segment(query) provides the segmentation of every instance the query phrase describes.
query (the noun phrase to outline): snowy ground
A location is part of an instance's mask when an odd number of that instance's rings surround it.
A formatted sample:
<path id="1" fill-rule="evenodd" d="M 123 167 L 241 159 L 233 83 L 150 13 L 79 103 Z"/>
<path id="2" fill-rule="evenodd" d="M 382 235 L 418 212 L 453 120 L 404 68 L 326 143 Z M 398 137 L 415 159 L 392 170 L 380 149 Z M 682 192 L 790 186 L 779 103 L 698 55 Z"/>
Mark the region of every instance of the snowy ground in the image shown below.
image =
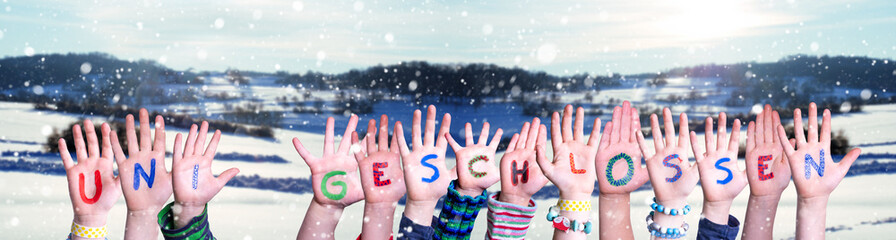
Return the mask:
<path id="1" fill-rule="evenodd" d="M 289 239 L 295 236 L 311 198 L 311 194 L 292 194 L 241 188 L 226 188 L 210 206 L 212 228 L 220 239 Z M 71 220 L 71 210 L 64 177 L 24 173 L 0 172 L 0 197 L 3 201 L 0 211 L 0 232 L 10 233 L 12 239 L 49 239 L 64 236 Z M 845 179 L 831 197 L 827 221 L 829 227 L 843 225 L 854 229 L 827 234 L 832 239 L 853 239 L 864 236 L 894 236 L 896 229 L 892 224 L 872 225 L 859 225 L 863 221 L 872 221 L 896 216 L 896 209 L 890 205 L 896 194 L 892 187 L 883 183 L 896 181 L 896 175 L 866 175 Z M 240 167 L 242 176 L 256 174 L 265 177 L 307 177 L 310 172 L 294 151 L 290 139 L 297 136 L 316 155 L 321 151 L 324 135 L 277 128 L 275 141 L 227 134 L 223 137 L 218 149 L 222 153 L 237 152 L 247 154 L 276 155 L 292 162 L 284 164 L 219 161 L 213 164 L 214 171 L 219 172 L 230 167 Z M 82 116 L 32 110 L 30 104 L 0 102 L 0 141 L 0 151 L 41 151 L 47 135 L 55 128 L 61 129 Z M 875 146 L 863 148 L 863 153 L 896 153 L 896 133 L 888 119 L 896 119 L 896 104 L 867 106 L 862 113 L 836 115 L 833 120 L 835 131 L 842 128 L 849 137 L 852 145 L 871 144 Z M 776 238 L 786 238 L 792 236 L 795 218 L 796 196 L 791 184 L 780 204 L 774 231 Z M 645 225 L 642 220 L 650 208 L 638 203 L 647 201 L 653 194 L 649 190 L 633 193 L 632 218 L 637 239 L 646 239 Z M 357 235 L 361 226 L 363 204 L 359 203 L 346 210 L 340 225 L 345 231 L 337 232 L 337 239 L 350 239 Z M 543 218 L 549 205 L 555 203 L 556 199 L 538 201 L 540 208 L 529 235 L 532 239 L 549 236 L 550 230 Z M 111 214 L 109 227 L 114 239 L 121 237 L 125 207 L 122 199 Z M 735 202 L 732 213 L 742 220 L 748 194 L 746 189 Z M 702 194 L 698 187 L 689 199 L 694 209 L 701 209 Z M 474 236 L 483 236 L 485 229 L 484 210 L 474 230 Z M 172 147 L 175 133 L 187 133 L 184 129 L 169 129 L 168 147 Z M 699 215 L 689 215 L 688 223 L 696 225 Z M 103 122 L 104 118 L 94 118 L 94 122 Z M 453 124 L 455 132 L 460 129 L 459 124 Z M 400 205 L 396 213 L 400 214 L 403 209 Z"/>

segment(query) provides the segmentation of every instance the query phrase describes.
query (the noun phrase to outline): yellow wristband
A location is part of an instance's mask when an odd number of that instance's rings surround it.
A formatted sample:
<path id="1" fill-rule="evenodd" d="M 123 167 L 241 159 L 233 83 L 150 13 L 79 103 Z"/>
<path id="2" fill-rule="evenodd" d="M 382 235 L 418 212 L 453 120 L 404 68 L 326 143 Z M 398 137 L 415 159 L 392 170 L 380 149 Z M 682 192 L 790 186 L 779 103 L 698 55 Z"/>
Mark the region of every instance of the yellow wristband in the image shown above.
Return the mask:
<path id="1" fill-rule="evenodd" d="M 559 199 L 557 205 L 561 210 L 566 211 L 582 212 L 583 211 L 591 211 L 591 205 L 590 200 L 580 201 L 569 200 Z"/>
<path id="2" fill-rule="evenodd" d="M 107 230 L 106 226 L 98 227 L 94 228 L 82 226 L 78 224 L 73 222 L 71 229 L 71 233 L 75 236 L 86 238 L 105 238 L 107 234 Z"/>

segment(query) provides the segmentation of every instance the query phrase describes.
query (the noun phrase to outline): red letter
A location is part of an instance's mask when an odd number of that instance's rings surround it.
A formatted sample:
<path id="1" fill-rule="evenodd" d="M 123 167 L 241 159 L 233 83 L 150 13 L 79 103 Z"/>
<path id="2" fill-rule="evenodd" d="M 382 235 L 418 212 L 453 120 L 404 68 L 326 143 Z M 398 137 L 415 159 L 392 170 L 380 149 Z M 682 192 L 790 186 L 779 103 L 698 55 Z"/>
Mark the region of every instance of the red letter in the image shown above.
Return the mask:
<path id="1" fill-rule="evenodd" d="M 765 169 L 766 171 L 769 167 L 768 165 L 763 162 L 767 161 L 771 161 L 772 159 L 772 155 L 766 155 L 764 156 L 760 156 L 758 159 L 758 169 L 759 181 L 763 181 L 774 178 L 774 174 L 773 173 L 765 174 Z"/>
<path id="2" fill-rule="evenodd" d="M 384 172 L 379 169 L 388 167 L 388 162 L 374 162 L 373 165 L 373 173 L 375 186 L 382 186 L 391 185 L 391 180 L 387 179 L 383 181 L 379 179 L 384 175 Z"/>
<path id="3" fill-rule="evenodd" d="M 573 153 L 570 153 L 569 157 L 570 161 L 570 164 L 571 172 L 575 174 L 583 174 L 587 171 L 586 170 L 582 169 L 577 169 L 576 170 L 574 157 Z"/>
<path id="4" fill-rule="evenodd" d="M 99 170 L 96 170 L 94 179 L 96 190 L 95 194 L 93 198 L 87 198 L 85 194 L 84 186 L 85 178 L 83 173 L 79 173 L 79 184 L 80 196 L 83 202 L 89 204 L 93 204 L 98 201 L 101 195 L 102 189 L 101 175 Z"/>

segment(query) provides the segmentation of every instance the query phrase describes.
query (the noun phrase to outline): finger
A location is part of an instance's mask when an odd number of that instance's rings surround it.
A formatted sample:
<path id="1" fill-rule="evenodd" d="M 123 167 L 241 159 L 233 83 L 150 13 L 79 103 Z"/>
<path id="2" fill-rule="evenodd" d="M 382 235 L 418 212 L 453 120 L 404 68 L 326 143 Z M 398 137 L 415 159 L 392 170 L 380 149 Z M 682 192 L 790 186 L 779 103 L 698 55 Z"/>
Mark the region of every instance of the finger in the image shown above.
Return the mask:
<path id="1" fill-rule="evenodd" d="M 434 105 L 429 105 L 427 109 L 427 114 L 426 118 L 424 135 L 423 142 L 424 146 L 433 146 L 435 143 L 436 109 Z"/>
<path id="2" fill-rule="evenodd" d="M 546 126 L 542 124 L 538 124 L 539 127 L 537 136 L 531 136 L 531 138 L 536 138 L 537 140 L 535 144 L 536 146 L 540 146 L 544 147 L 546 144 L 546 135 L 547 129 L 546 131 Z"/>
<path id="3" fill-rule="evenodd" d="M 440 124 L 440 129 L 439 133 L 441 137 L 441 135 L 449 134 L 450 128 L 451 119 L 451 115 L 447 113 L 446 112 L 443 116 L 443 120 Z M 447 146 L 447 140 L 443 138 L 440 138 L 436 140 L 436 147 L 441 149 L 443 150 L 448 147 Z"/>
<path id="4" fill-rule="evenodd" d="M 767 112 L 763 112 L 759 114 L 758 114 L 756 118 L 756 128 L 754 133 L 756 144 L 758 145 L 765 142 L 765 138 L 764 136 L 765 132 L 765 128 L 766 128 L 764 119 L 767 114 Z"/>
<path id="5" fill-rule="evenodd" d="M 600 118 L 596 117 L 593 123 L 593 127 L 588 139 L 587 144 L 589 146 L 595 146 L 595 144 L 598 144 L 598 138 L 600 138 L 601 128 L 601 122 Z"/>
<path id="6" fill-rule="evenodd" d="M 470 146 L 474 145 L 473 135 L 472 130 L 472 126 L 469 122 L 465 124 L 465 146 Z M 446 134 L 449 135 L 450 135 L 450 133 Z"/>
<path id="7" fill-rule="evenodd" d="M 576 117 L 574 121 L 574 126 L 573 133 L 574 131 L 573 139 L 576 141 L 584 141 L 584 108 L 579 106 L 576 110 Z"/>
<path id="8" fill-rule="evenodd" d="M 630 103 L 628 101 L 624 101 L 622 107 L 622 111 L 621 118 L 620 125 L 619 129 L 623 130 L 619 133 L 620 141 L 629 141 L 630 137 L 633 132 L 630 129 L 632 124 Z"/>
<path id="9" fill-rule="evenodd" d="M 402 125 L 400 121 L 396 121 L 394 128 L 394 134 L 393 139 L 397 138 L 398 146 L 401 155 L 404 156 L 408 155 L 410 152 L 408 148 L 407 143 L 404 136 L 403 129 Z"/>
<path id="10" fill-rule="evenodd" d="M 807 143 L 806 139 L 802 120 L 801 111 L 799 108 L 795 108 L 793 116 L 794 120 L 794 132 L 795 138 L 797 141 L 798 145 L 802 145 Z"/>
<path id="11" fill-rule="evenodd" d="M 561 126 L 560 115 L 557 111 L 552 114 L 551 121 L 551 140 L 553 148 L 556 149 L 563 140 Z M 527 134 L 525 134 L 521 133 L 521 137 L 526 137 Z M 525 129 L 522 131 L 526 131 Z"/>
<path id="12" fill-rule="evenodd" d="M 196 141 L 196 131 L 200 128 L 195 125 L 197 124 L 192 124 L 194 125 L 190 125 L 190 133 L 187 134 L 187 142 L 184 143 L 184 156 L 189 156 L 193 155 L 193 147 L 195 147 Z"/>
<path id="13" fill-rule="evenodd" d="M 101 152 L 103 157 L 104 157 L 118 160 L 113 156 L 113 152 L 111 142 L 110 134 L 111 130 L 108 124 L 104 122 L 101 126 L 102 140 Z"/>
<path id="14" fill-rule="evenodd" d="M 372 152 L 376 151 L 377 147 L 377 141 L 375 141 L 376 137 L 377 130 L 376 125 L 376 121 L 372 119 L 368 121 L 368 125 L 367 132 L 365 136 L 364 141 L 366 144 L 367 152 Z"/>
<path id="15" fill-rule="evenodd" d="M 817 107 L 815 103 L 813 102 L 814 103 L 810 103 L 808 115 L 809 118 L 808 123 L 809 124 L 808 129 L 808 137 L 807 142 L 812 143 L 818 142 L 818 132 L 817 111 Z"/>
<path id="16" fill-rule="evenodd" d="M 689 122 L 686 113 L 681 113 L 679 118 L 679 133 L 678 146 L 681 147 L 685 148 L 690 145 L 690 139 L 688 135 L 689 129 Z"/>
<path id="17" fill-rule="evenodd" d="M 731 138 L 730 136 L 730 140 L 727 145 L 727 149 L 732 152 L 738 152 L 739 148 L 739 146 L 741 123 L 739 119 L 735 119 L 733 124 Z"/>
<path id="18" fill-rule="evenodd" d="M 182 135 L 181 133 L 177 133 L 175 137 L 172 160 L 173 158 L 172 164 L 174 164 L 180 161 L 180 160 L 183 156 L 184 145 L 182 141 Z"/>
<path id="19" fill-rule="evenodd" d="M 304 160 L 310 167 L 314 161 L 313 156 L 303 145 L 299 139 L 294 137 L 292 141 L 294 146 L 294 147 L 303 160 Z"/>
<path id="20" fill-rule="evenodd" d="M 115 156 L 115 160 L 117 164 L 121 165 L 122 163 L 126 158 L 126 156 L 123 151 L 120 145 L 116 132 L 112 132 L 110 135 L 111 141 L 111 146 Z"/>
<path id="21" fill-rule="evenodd" d="M 219 189 L 223 188 L 230 180 L 240 172 L 239 169 L 235 168 L 231 168 L 227 170 L 226 170 L 217 177 L 216 180 Z"/>
<path id="22" fill-rule="evenodd" d="M 715 142 L 716 140 L 715 136 L 713 134 L 713 120 L 710 116 L 705 119 L 705 144 L 707 151 L 717 150 L 717 146 Z M 691 138 L 692 145 L 696 143 L 696 138 Z M 697 152 L 694 153 L 697 154 Z"/>
<path id="23" fill-rule="evenodd" d="M 388 139 L 389 136 L 388 131 L 388 116 L 384 114 L 382 114 L 380 120 L 380 124 L 378 132 L 378 137 L 379 139 L 377 143 L 378 145 L 378 149 L 382 151 L 387 151 L 389 150 Z"/>
<path id="24" fill-rule="evenodd" d="M 787 157 L 788 156 L 792 156 L 792 155 L 795 151 L 793 147 L 788 140 L 784 129 L 783 126 L 778 126 L 777 131 L 777 135 L 779 139 L 779 141 Z"/>
<path id="25" fill-rule="evenodd" d="M 482 127 L 478 141 L 478 144 L 482 145 L 487 143 L 489 134 L 490 126 L 488 122 L 484 122 Z M 500 136 L 497 136 L 497 132 L 496 135 L 492 138 L 494 139 L 495 137 L 500 138 Z"/>
<path id="26" fill-rule="evenodd" d="M 750 121 L 748 124 L 747 135 L 746 147 L 746 151 L 749 152 L 754 148 L 756 144 L 755 129 L 755 125 L 754 121 Z"/>
<path id="27" fill-rule="evenodd" d="M 550 179 L 551 177 L 552 179 L 553 167 L 554 167 L 551 161 L 551 160 L 546 157 L 546 151 L 544 146 L 538 146 L 534 149 L 536 149 L 536 162 L 544 175 Z"/>
<path id="28" fill-rule="evenodd" d="M 449 144 L 454 151 L 456 152 L 461 150 L 462 148 L 455 140 L 451 135 L 452 134 L 444 134 L 443 137 L 447 139 Z"/>
<path id="29" fill-rule="evenodd" d="M 703 157 L 705 153 L 700 147 L 698 143 L 697 134 L 693 131 L 690 132 L 691 143 L 691 147 L 697 161 L 697 162 L 701 162 L 703 161 Z M 707 143 L 707 149 L 711 149 Z"/>
<path id="30" fill-rule="evenodd" d="M 194 152 L 191 154 L 198 155 L 202 155 L 204 150 L 206 150 L 205 145 L 207 137 L 208 127 L 208 123 L 207 121 L 203 121 L 199 130 L 197 138 L 195 142 Z"/>
<path id="31" fill-rule="evenodd" d="M 796 147 L 795 143 L 795 139 L 791 138 L 792 139 L 789 139 L 790 146 L 795 149 Z"/>
<path id="32" fill-rule="evenodd" d="M 540 121 L 540 119 L 536 118 L 534 118 L 528 132 L 529 136 L 526 139 L 526 148 L 531 149 L 535 146 L 538 140 L 540 133 L 539 127 L 541 126 Z"/>
<path id="33" fill-rule="evenodd" d="M 488 146 L 493 149 L 496 150 L 498 146 L 499 145 L 503 135 L 503 130 L 500 128 L 498 128 L 495 134 L 492 138 L 491 142 L 489 142 Z"/>
<path id="34" fill-rule="evenodd" d="M 363 151 L 355 151 L 354 154 L 355 160 L 360 162 L 361 161 L 364 159 L 365 159 L 365 152 Z M 353 132 L 351 137 L 352 143 L 353 144 L 359 144 L 359 141 L 357 132 Z"/>
<path id="35" fill-rule="evenodd" d="M 166 134 L 165 129 L 164 120 L 162 116 L 157 116 L 155 126 L 155 136 L 153 140 L 153 150 L 159 151 L 159 150 L 164 152 L 166 149 Z"/>
<path id="36" fill-rule="evenodd" d="M 629 131 L 641 131 L 640 117 L 637 109 L 633 108 L 631 108 L 631 130 Z M 637 138 L 635 134 L 631 133 L 629 139 L 625 140 L 630 143 L 634 143 L 638 140 L 635 139 Z"/>
<path id="37" fill-rule="evenodd" d="M 604 127 L 603 133 L 602 134 L 600 138 L 599 147 L 599 151 L 601 151 L 609 146 L 611 137 L 610 135 L 613 134 L 613 130 L 615 127 L 612 121 L 609 121 Z"/>
<path id="38" fill-rule="evenodd" d="M 132 156 L 136 156 L 140 149 L 138 143 L 135 126 L 135 121 L 133 115 L 129 114 L 126 117 L 126 124 L 125 122 L 126 130 L 126 136 L 128 151 L 128 155 Z"/>
<path id="39" fill-rule="evenodd" d="M 59 138 L 57 147 L 60 153 L 61 159 L 62 157 L 63 164 L 66 170 L 69 169 L 74 166 L 74 162 L 69 152 L 65 141 L 64 138 Z"/>
<path id="40" fill-rule="evenodd" d="M 769 104 L 766 104 L 763 112 L 764 122 L 763 137 L 765 142 L 769 143 L 773 142 L 774 132 L 776 129 L 776 125 L 773 120 L 774 113 Z"/>
<path id="41" fill-rule="evenodd" d="M 448 171 L 449 175 L 449 179 L 454 180 L 458 178 L 457 165 L 457 164 Z M 460 164 L 459 162 L 458 164 Z"/>
<path id="42" fill-rule="evenodd" d="M 651 114 L 651 126 L 652 136 L 654 143 L 655 151 L 657 152 L 661 152 L 665 147 L 662 132 L 661 132 L 658 118 L 656 114 Z"/>
<path id="43" fill-rule="evenodd" d="M 728 141 L 729 139 L 727 135 L 727 117 L 725 112 L 721 112 L 719 115 L 717 134 L 717 139 L 715 142 L 717 151 L 723 151 L 728 148 Z"/>
<path id="44" fill-rule="evenodd" d="M 618 106 L 615 106 L 613 112 L 612 119 L 613 125 L 612 132 L 611 136 L 610 143 L 615 143 L 620 141 L 621 137 L 622 125 L 623 125 L 622 120 L 622 108 Z"/>
<path id="45" fill-rule="evenodd" d="M 848 172 L 848 171 L 857 158 L 861 153 L 861 149 L 857 148 L 853 148 L 855 149 L 850 150 L 838 164 L 838 168 L 840 169 L 841 173 L 841 180 Z"/>
<path id="46" fill-rule="evenodd" d="M 522 127 L 521 132 L 519 135 L 519 138 L 516 145 L 516 148 L 523 149 L 524 149 L 528 146 L 526 146 L 527 139 L 529 136 L 530 126 L 530 122 L 525 122 Z M 552 142 L 554 141 L 553 139 Z"/>
<path id="47" fill-rule="evenodd" d="M 73 136 L 75 144 L 77 160 L 80 163 L 88 158 L 86 147 L 84 141 L 83 134 L 82 134 L 80 125 L 74 125 L 73 128 Z"/>
<path id="48" fill-rule="evenodd" d="M 413 149 L 421 149 L 419 148 L 423 146 L 421 135 L 422 137 L 421 126 L 421 114 L 422 114 L 420 110 L 415 110 L 414 113 L 412 124 L 412 145 Z"/>
<path id="49" fill-rule="evenodd" d="M 339 153 L 348 154 L 351 143 L 350 137 L 352 132 L 354 132 L 356 129 L 358 121 L 358 115 L 352 114 L 347 125 L 346 124 L 346 129 L 343 134 L 339 145 L 337 150 Z M 383 145 L 385 146 L 385 142 Z"/>
<path id="50" fill-rule="evenodd" d="M 398 153 L 399 153 L 398 137 L 397 136 L 393 134 L 389 150 L 390 151 L 397 154 Z M 393 132 L 394 134 L 394 131 Z"/>
<path id="51" fill-rule="evenodd" d="M 516 146 L 518 140 L 520 135 L 518 134 L 514 134 L 511 139 L 508 145 L 507 144 L 507 149 L 505 149 L 505 152 L 511 152 L 515 150 Z"/>
<path id="52" fill-rule="evenodd" d="M 216 130 L 214 133 L 212 138 L 208 146 L 203 155 L 204 156 L 208 157 L 209 161 L 214 158 L 214 157 L 216 153 L 218 144 L 220 140 L 221 134 L 220 130 Z"/>
<path id="53" fill-rule="evenodd" d="M 831 139 L 831 117 L 829 109 L 825 109 L 823 113 L 823 119 L 821 129 L 822 129 L 821 133 L 820 140 L 823 143 L 829 143 Z"/>
<path id="54" fill-rule="evenodd" d="M 565 142 L 573 140 L 572 123 L 572 119 L 573 109 L 572 105 L 567 104 L 563 112 L 561 131 L 562 129 L 562 136 L 563 142 Z"/>
<path id="55" fill-rule="evenodd" d="M 781 123 L 779 114 L 777 111 L 773 111 L 772 116 L 772 126 L 770 126 L 770 127 L 774 126 L 774 130 L 773 128 L 772 131 L 776 131 L 778 126 L 783 126 Z M 773 132 L 772 139 L 771 143 L 776 143 L 778 142 L 778 138 L 776 137 L 775 136 Z"/>
<path id="56" fill-rule="evenodd" d="M 643 134 L 639 131 L 637 134 L 637 141 L 640 149 L 645 159 L 649 159 L 652 158 L 652 155 L 648 153 L 647 148 L 648 150 L 648 147 L 645 140 L 644 139 Z"/>
<path id="57" fill-rule="evenodd" d="M 95 129 L 95 127 L 92 122 L 88 118 L 84 122 L 84 127 L 87 143 L 88 157 L 100 157 L 99 143 Z"/>
<path id="58" fill-rule="evenodd" d="M 673 122 L 671 111 L 669 108 L 664 108 L 663 113 L 664 122 L 665 136 L 665 145 L 668 146 L 673 146 L 676 144 L 675 139 L 674 120 Z"/>
<path id="59" fill-rule="evenodd" d="M 334 145 L 334 131 L 335 119 L 332 117 L 328 117 L 327 120 L 325 128 L 325 136 L 322 156 L 327 156 L 335 153 L 333 143 Z"/>
<path id="60" fill-rule="evenodd" d="M 140 128 L 139 141 L 140 151 L 150 151 L 152 144 L 151 135 L 151 131 L 148 112 L 145 108 L 141 108 L 139 112 Z"/>

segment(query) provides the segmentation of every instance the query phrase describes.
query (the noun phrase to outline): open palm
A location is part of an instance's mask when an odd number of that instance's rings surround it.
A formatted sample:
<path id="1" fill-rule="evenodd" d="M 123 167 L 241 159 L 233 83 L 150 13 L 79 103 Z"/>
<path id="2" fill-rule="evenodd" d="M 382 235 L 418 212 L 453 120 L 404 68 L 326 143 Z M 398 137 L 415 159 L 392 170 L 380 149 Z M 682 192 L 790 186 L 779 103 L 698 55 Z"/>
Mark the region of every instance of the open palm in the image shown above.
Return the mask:
<path id="1" fill-rule="evenodd" d="M 489 134 L 489 124 L 485 121 L 480 135 L 478 143 L 474 144 L 472 132 L 472 127 L 470 123 L 465 124 L 466 142 L 465 147 L 461 147 L 448 132 L 444 136 L 450 145 L 455 152 L 456 158 L 456 164 L 454 168 L 448 171 L 457 176 L 459 188 L 464 189 L 469 189 L 478 193 L 491 186 L 500 180 L 499 169 L 493 162 L 497 148 L 503 133 L 502 128 L 497 130 L 491 142 L 487 142 Z"/>
<path id="2" fill-rule="evenodd" d="M 364 198 L 364 194 L 358 172 L 358 163 L 350 151 L 351 134 L 355 131 L 358 120 L 357 115 L 352 115 L 337 149 L 334 149 L 334 120 L 331 116 L 327 120 L 322 158 L 318 158 L 312 155 L 302 144 L 298 138 L 293 138 L 293 143 L 296 150 L 310 168 L 314 194 L 313 200 L 324 205 L 332 205 L 344 207 L 359 201 Z"/>
<path id="3" fill-rule="evenodd" d="M 587 142 L 583 135 L 584 110 L 581 106 L 576 110 L 575 129 L 573 129 L 572 116 L 573 106 L 567 105 L 564 110 L 561 128 L 560 113 L 554 112 L 552 116 L 551 127 L 553 154 L 553 162 L 539 159 L 538 163 L 548 179 L 561 190 L 561 198 L 577 200 L 588 199 L 594 190 L 594 184 L 596 180 L 594 159 L 597 153 L 598 145 L 595 140 L 599 132 L 600 120 L 596 118 L 594 123 L 595 127 L 591 135 L 591 140 Z"/>
<path id="4" fill-rule="evenodd" d="M 696 158 L 704 196 L 705 200 L 710 202 L 731 201 L 744 189 L 747 183 L 746 173 L 739 169 L 737 164 L 738 160 L 737 156 L 739 145 L 739 140 L 741 124 L 739 120 L 735 120 L 733 126 L 730 140 L 727 135 L 727 119 L 726 115 L 723 111 L 719 116 L 718 135 L 713 134 L 713 119 L 708 116 L 706 120 L 705 137 L 705 152 L 698 145 L 695 132 L 691 132 L 691 144 Z"/>
<path id="5" fill-rule="evenodd" d="M 650 155 L 642 133 L 638 132 L 638 140 L 642 153 L 645 157 L 650 178 L 658 202 L 674 199 L 682 199 L 687 197 L 693 190 L 699 180 L 699 176 L 696 166 L 689 163 L 688 152 L 690 145 L 688 133 L 688 122 L 686 114 L 682 113 L 679 117 L 679 134 L 677 141 L 671 112 L 668 108 L 664 108 L 663 112 L 665 135 L 664 139 L 655 113 L 651 115 L 651 127 L 656 155 Z"/>
<path id="6" fill-rule="evenodd" d="M 126 157 L 117 137 L 117 133 L 111 133 L 112 145 L 119 171 L 119 177 L 126 179 L 121 184 L 129 211 L 151 210 L 156 211 L 160 210 L 173 193 L 171 181 L 171 175 L 167 170 L 165 164 L 165 157 L 166 147 L 164 121 L 160 115 L 156 117 L 155 139 L 151 139 L 148 113 L 146 109 L 141 109 L 139 114 L 140 120 L 140 133 L 139 144 L 135 129 L 133 115 L 126 116 L 126 130 L 128 153 Z M 149 181 L 143 176 L 150 175 Z"/>
<path id="7" fill-rule="evenodd" d="M 791 172 L 789 164 L 783 155 L 783 148 L 781 144 L 773 134 L 780 124 L 780 120 L 777 112 L 773 112 L 770 105 L 765 105 L 763 112 L 757 115 L 755 123 L 751 121 L 748 127 L 746 150 L 746 170 L 752 196 L 759 196 L 780 195 L 783 190 L 789 185 L 791 177 Z"/>
<path id="8" fill-rule="evenodd" d="M 436 201 L 446 193 L 451 180 L 445 164 L 445 153 L 447 149 L 447 141 L 443 136 L 449 131 L 451 116 L 446 113 L 443 117 L 437 139 L 435 134 L 436 116 L 436 110 L 435 106 L 430 105 L 427 110 L 425 133 L 421 140 L 421 110 L 416 110 L 413 117 L 412 136 L 412 152 L 408 147 L 403 134 L 403 127 L 398 122 L 396 133 L 398 139 L 402 162 L 405 172 L 405 182 L 407 186 L 409 200 L 431 202 Z"/>
<path id="9" fill-rule="evenodd" d="M 182 134 L 175 136 L 172 169 L 172 177 L 175 201 L 183 206 L 198 207 L 202 207 L 212 199 L 226 184 L 231 179 L 240 171 L 234 167 L 226 170 L 216 178 L 211 171 L 211 165 L 215 155 L 217 146 L 221 136 L 221 132 L 216 130 L 206 149 L 205 145 L 208 128 L 208 122 L 202 122 L 201 127 L 198 132 L 195 124 L 191 126 L 186 142 L 182 142 Z"/>
<path id="10" fill-rule="evenodd" d="M 546 185 L 548 180 L 537 165 L 536 154 L 540 154 L 543 159 L 544 155 L 546 140 L 546 127 L 540 124 L 540 120 L 534 117 L 531 126 L 529 122 L 524 123 L 521 134 L 514 134 L 500 162 L 501 190 L 501 198 L 508 199 L 516 199 L 516 202 L 528 202 L 532 195 L 536 193 Z"/>
<path id="11" fill-rule="evenodd" d="M 119 178 L 114 176 L 112 165 L 113 158 L 109 135 L 111 130 L 107 124 L 103 123 L 101 128 L 102 136 L 102 155 L 101 153 L 94 126 L 90 120 L 84 120 L 87 142 L 86 147 L 80 125 L 73 125 L 73 135 L 76 149 L 77 163 L 72 160 L 65 140 L 60 138 L 58 144 L 61 156 L 66 172 L 70 196 L 75 216 L 75 222 L 82 225 L 97 227 L 104 225 L 109 211 L 120 197 L 121 193 Z"/>
<path id="12" fill-rule="evenodd" d="M 639 149 L 635 132 L 640 132 L 640 120 L 636 109 L 632 108 L 629 102 L 625 100 L 622 107 L 615 107 L 612 121 L 607 123 L 601 137 L 596 158 L 596 173 L 598 180 L 601 194 L 626 194 L 635 191 L 649 179 L 647 171 L 641 164 L 642 153 Z M 592 134 L 592 140 L 596 138 L 596 134 Z M 596 124 L 595 129 L 600 128 Z M 613 171 L 608 171 L 611 167 Z"/>
<path id="13" fill-rule="evenodd" d="M 393 136 L 390 144 L 388 138 L 388 118 L 385 114 L 381 116 L 379 131 L 377 131 L 375 120 L 371 119 L 368 124 L 367 135 L 359 143 L 357 133 L 354 133 L 352 138 L 353 144 L 360 144 L 361 151 L 357 151 L 355 155 L 360 171 L 361 179 L 361 183 L 365 197 L 366 203 L 387 203 L 399 201 L 406 194 L 406 186 L 404 182 L 404 176 L 400 161 L 398 142 L 397 136 Z"/>
<path id="14" fill-rule="evenodd" d="M 839 184 L 861 152 L 858 148 L 850 150 L 839 163 L 835 163 L 830 153 L 831 137 L 831 121 L 830 110 L 824 109 L 820 140 L 818 135 L 817 122 L 817 108 L 815 103 L 810 103 L 808 118 L 808 139 L 803 135 L 802 118 L 799 108 L 794 111 L 794 126 L 796 138 L 796 150 L 790 144 L 781 144 L 790 163 L 793 175 L 793 180 L 800 198 L 809 198 L 829 195 Z M 784 143 L 787 138 L 783 127 L 779 126 L 777 130 L 778 142 Z"/>

